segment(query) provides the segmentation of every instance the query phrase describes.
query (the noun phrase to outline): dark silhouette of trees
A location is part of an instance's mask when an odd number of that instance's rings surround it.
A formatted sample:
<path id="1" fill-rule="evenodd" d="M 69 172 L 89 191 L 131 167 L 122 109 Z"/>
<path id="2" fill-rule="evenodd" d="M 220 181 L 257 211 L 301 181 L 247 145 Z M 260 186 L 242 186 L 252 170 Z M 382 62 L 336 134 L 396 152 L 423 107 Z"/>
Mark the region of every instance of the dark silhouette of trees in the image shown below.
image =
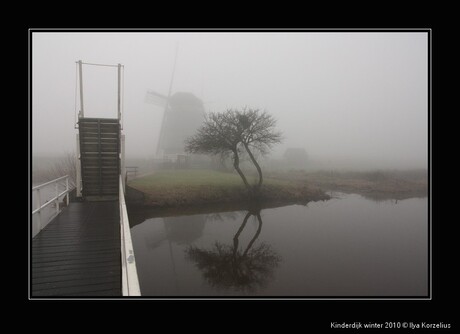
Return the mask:
<path id="1" fill-rule="evenodd" d="M 231 156 L 233 162 L 233 166 L 243 181 L 243 182 L 250 193 L 257 194 L 263 182 L 263 175 L 262 170 L 256 158 L 257 154 L 264 155 L 271 149 L 273 145 L 281 142 L 282 138 L 281 133 L 275 130 L 276 120 L 265 111 L 262 112 L 258 109 L 245 108 L 241 110 L 229 109 L 224 112 L 218 113 L 209 113 L 205 118 L 203 125 L 198 129 L 197 133 L 187 140 L 185 148 L 187 152 L 204 154 L 219 155 L 222 159 Z M 251 161 L 254 165 L 259 176 L 258 183 L 252 188 L 240 167 L 240 157 L 243 152 L 247 153 Z"/>
<path id="2" fill-rule="evenodd" d="M 37 179 L 41 181 L 46 181 L 53 180 L 59 177 L 67 175 L 69 176 L 69 187 L 73 189 L 76 185 L 76 160 L 77 158 L 75 152 L 67 152 L 61 156 L 54 161 L 46 170 L 39 170 L 37 173 Z"/>

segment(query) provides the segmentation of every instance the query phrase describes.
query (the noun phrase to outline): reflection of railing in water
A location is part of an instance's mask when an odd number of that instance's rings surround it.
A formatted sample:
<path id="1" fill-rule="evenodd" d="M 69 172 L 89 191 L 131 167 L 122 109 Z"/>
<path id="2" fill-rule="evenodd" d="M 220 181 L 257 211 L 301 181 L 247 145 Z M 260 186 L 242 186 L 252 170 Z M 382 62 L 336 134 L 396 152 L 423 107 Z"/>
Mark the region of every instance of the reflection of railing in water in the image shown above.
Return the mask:
<path id="1" fill-rule="evenodd" d="M 69 203 L 69 193 L 71 189 L 69 189 L 69 177 L 70 176 L 66 175 L 40 185 L 36 186 L 32 188 L 33 195 L 34 197 L 34 191 L 37 195 L 37 201 L 38 207 L 32 211 L 32 216 L 36 214 L 38 215 L 38 227 L 33 226 L 32 233 L 32 237 L 39 233 L 54 217 L 60 213 L 60 209 L 59 200 L 62 196 L 66 196 L 66 205 L 70 204 Z M 42 204 L 42 195 L 41 191 L 43 188 L 54 185 L 55 189 L 55 196 Z M 54 203 L 56 210 L 55 215 L 53 216 L 45 222 L 42 221 L 42 210 L 48 206 L 53 203 Z M 59 193 L 59 182 L 65 181 L 65 190 Z"/>
<path id="2" fill-rule="evenodd" d="M 262 227 L 262 222 L 260 210 L 256 211 L 251 210 L 245 216 L 243 222 L 233 238 L 233 246 L 227 245 L 216 242 L 212 249 L 206 249 L 193 246 L 188 247 L 185 252 L 188 259 L 194 262 L 197 268 L 201 270 L 206 281 L 212 286 L 227 289 L 232 288 L 239 291 L 253 291 L 266 285 L 273 274 L 274 269 L 277 267 L 281 259 L 271 246 L 263 242 L 256 246 L 254 246 L 256 240 L 260 235 Z M 247 223 L 250 216 L 255 216 L 258 221 L 258 226 L 257 231 L 243 251 L 239 250 L 239 238 Z"/>

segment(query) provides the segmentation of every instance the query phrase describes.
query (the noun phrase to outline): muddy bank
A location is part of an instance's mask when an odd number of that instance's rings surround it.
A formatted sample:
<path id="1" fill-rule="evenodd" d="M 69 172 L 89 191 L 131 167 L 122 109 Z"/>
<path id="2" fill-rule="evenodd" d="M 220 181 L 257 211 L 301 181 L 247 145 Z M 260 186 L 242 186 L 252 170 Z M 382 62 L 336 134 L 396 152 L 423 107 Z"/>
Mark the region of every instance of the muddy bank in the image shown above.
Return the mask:
<path id="1" fill-rule="evenodd" d="M 149 210 L 154 209 L 165 214 L 169 211 L 177 214 L 178 207 L 184 212 L 202 212 L 208 210 L 226 211 L 225 208 L 229 211 L 240 210 L 245 210 L 255 206 L 262 208 L 274 207 L 282 205 L 295 204 L 306 204 L 311 201 L 327 200 L 331 197 L 319 188 L 303 185 L 299 186 L 293 185 L 263 185 L 257 199 L 249 196 L 247 190 L 243 187 L 225 187 L 203 186 L 191 186 L 160 188 L 154 188 L 147 191 L 142 191 L 131 186 L 127 186 L 127 192 L 126 199 L 129 206 L 134 207 L 138 210 L 143 208 Z"/>
<path id="2" fill-rule="evenodd" d="M 128 193 L 135 194 L 135 197 L 130 196 L 127 203 L 130 225 L 132 227 L 143 222 L 148 218 L 178 216 L 187 215 L 208 214 L 237 211 L 254 211 L 296 204 L 305 205 L 309 202 L 324 201 L 331 197 L 318 189 L 289 191 L 289 195 L 284 191 L 272 189 L 268 190 L 265 188 L 264 197 L 257 200 L 251 199 L 247 196 L 239 197 L 234 197 L 228 196 L 220 198 L 213 197 L 213 202 L 209 202 L 205 199 L 201 197 L 194 198 L 170 199 L 161 201 L 162 205 L 157 201 L 144 200 L 146 195 L 134 189 L 127 187 Z"/>

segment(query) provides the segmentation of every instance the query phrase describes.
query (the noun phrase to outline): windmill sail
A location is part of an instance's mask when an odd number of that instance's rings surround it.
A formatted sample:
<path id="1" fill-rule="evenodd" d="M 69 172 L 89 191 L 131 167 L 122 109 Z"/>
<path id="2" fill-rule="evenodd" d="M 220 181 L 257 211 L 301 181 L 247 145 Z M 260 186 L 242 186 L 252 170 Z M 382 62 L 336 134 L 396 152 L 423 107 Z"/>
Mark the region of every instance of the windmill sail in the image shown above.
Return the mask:
<path id="1" fill-rule="evenodd" d="M 148 90 L 145 97 L 145 102 L 148 103 L 156 105 L 164 108 L 166 105 L 168 97 L 164 95 L 156 92 L 152 90 Z"/>
<path id="2" fill-rule="evenodd" d="M 163 156 L 176 157 L 184 155 L 184 151 L 185 141 L 189 136 L 193 135 L 203 121 L 204 111 L 203 101 L 191 93 L 179 92 L 172 94 L 172 88 L 175 74 L 178 51 L 178 45 L 176 45 L 176 49 L 171 77 L 167 96 L 152 90 L 148 90 L 145 97 L 145 102 L 164 108 L 161 124 L 159 136 L 157 144 L 156 156 Z"/>

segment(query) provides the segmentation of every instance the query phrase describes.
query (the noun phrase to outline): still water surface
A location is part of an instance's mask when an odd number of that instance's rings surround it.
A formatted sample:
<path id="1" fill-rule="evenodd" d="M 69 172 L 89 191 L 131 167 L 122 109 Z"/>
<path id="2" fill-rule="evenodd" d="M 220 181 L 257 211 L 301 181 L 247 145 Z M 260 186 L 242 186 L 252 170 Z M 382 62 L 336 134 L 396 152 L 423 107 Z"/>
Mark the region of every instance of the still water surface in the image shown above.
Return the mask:
<path id="1" fill-rule="evenodd" d="M 397 201 L 372 201 L 355 194 L 339 194 L 341 197 L 324 202 L 311 202 L 307 206 L 295 205 L 263 210 L 259 213 L 242 211 L 147 219 L 131 229 L 142 296 L 302 296 L 306 297 L 323 296 L 424 296 L 428 295 L 428 235 L 427 198 L 415 198 Z"/>

